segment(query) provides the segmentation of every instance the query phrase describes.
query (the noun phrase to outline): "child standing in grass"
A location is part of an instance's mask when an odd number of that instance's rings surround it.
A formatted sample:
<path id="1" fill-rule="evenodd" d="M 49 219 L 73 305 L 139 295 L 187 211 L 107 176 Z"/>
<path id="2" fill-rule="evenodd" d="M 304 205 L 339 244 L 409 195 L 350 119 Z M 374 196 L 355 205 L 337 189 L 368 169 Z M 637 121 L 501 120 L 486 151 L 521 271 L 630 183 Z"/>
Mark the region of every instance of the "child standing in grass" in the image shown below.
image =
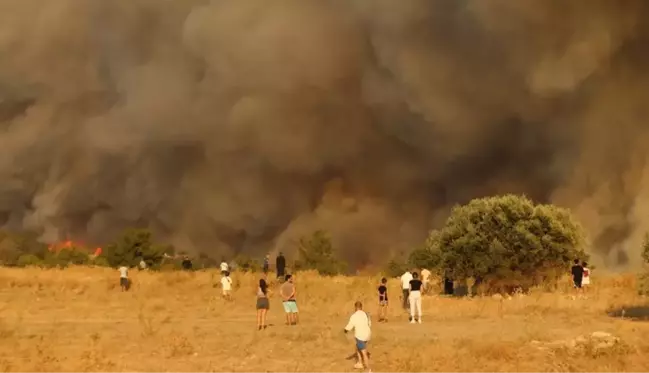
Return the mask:
<path id="1" fill-rule="evenodd" d="M 232 280 L 230 277 L 230 273 L 227 271 L 225 271 L 221 279 L 222 289 L 222 293 L 225 299 L 227 300 L 231 300 Z"/>
<path id="2" fill-rule="evenodd" d="M 378 322 L 388 322 L 387 315 L 388 304 L 387 283 L 387 278 L 382 278 L 380 284 L 378 288 L 379 300 L 379 317 Z"/>

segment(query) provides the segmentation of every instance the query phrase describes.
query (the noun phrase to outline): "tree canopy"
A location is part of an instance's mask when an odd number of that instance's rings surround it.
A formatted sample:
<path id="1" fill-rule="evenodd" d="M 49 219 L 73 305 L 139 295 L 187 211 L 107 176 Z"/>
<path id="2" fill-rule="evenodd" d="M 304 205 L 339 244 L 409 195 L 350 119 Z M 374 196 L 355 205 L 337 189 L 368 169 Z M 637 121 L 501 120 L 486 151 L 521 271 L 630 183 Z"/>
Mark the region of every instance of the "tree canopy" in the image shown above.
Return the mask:
<path id="1" fill-rule="evenodd" d="M 410 257 L 411 263 L 421 267 L 436 268 L 440 273 L 449 273 L 456 281 L 471 278 L 486 282 L 495 281 L 505 284 L 524 287 L 535 284 L 557 273 L 563 273 L 572 260 L 588 258 L 583 249 L 585 242 L 583 230 L 567 209 L 545 204 L 535 204 L 525 196 L 506 195 L 474 199 L 465 205 L 454 207 L 444 226 L 440 229 L 431 232 L 423 248 L 413 251 Z"/>
<path id="2" fill-rule="evenodd" d="M 104 254 L 109 264 L 114 267 L 121 265 L 136 266 L 142 258 L 149 267 L 155 268 L 161 264 L 165 253 L 169 254 L 173 254 L 173 248 L 169 246 L 158 245 L 153 243 L 152 235 L 151 231 L 144 229 L 128 229 L 113 243 L 106 247 Z"/>
<path id="3" fill-rule="evenodd" d="M 347 265 L 336 257 L 334 251 L 333 246 L 329 237 L 324 231 L 316 231 L 309 237 L 304 237 L 300 240 L 300 244 L 298 248 L 302 269 L 315 269 L 322 275 L 327 275 L 329 276 L 343 273 L 347 270 Z"/>

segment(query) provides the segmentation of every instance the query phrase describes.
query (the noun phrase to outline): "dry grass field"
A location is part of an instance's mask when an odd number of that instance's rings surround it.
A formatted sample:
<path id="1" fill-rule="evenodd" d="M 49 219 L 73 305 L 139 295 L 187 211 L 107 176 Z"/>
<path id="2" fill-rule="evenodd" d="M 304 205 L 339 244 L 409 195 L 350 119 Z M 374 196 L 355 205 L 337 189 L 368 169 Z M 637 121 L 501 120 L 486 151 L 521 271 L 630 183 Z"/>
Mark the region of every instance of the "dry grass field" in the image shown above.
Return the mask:
<path id="1" fill-rule="evenodd" d="M 19 269 L 0 268 L 0 371 L 353 371 L 353 361 L 345 360 L 353 351 L 352 337 L 341 333 L 357 299 L 364 301 L 370 314 L 376 315 L 376 289 L 378 277 L 323 278 L 311 273 L 296 274 L 301 321 L 299 326 L 285 326 L 281 303 L 277 296 L 271 297 L 270 326 L 265 332 L 256 330 L 254 293 L 258 275 L 234 273 L 235 289 L 232 303 L 220 299 L 219 272 L 173 273 L 132 272 L 133 287 L 129 293 L 119 292 L 117 271 L 103 268 L 72 268 L 63 270 Z M 371 346 L 373 371 L 641 371 L 649 368 L 649 323 L 608 317 L 606 311 L 615 307 L 643 304 L 644 300 L 636 295 L 633 276 L 599 277 L 595 274 L 591 291 L 585 299 L 574 299 L 567 283 L 562 291 L 551 293 L 535 290 L 529 295 L 500 300 L 493 297 L 462 299 L 426 296 L 423 302 L 424 316 L 422 325 L 407 323 L 407 315 L 398 307 L 399 285 L 397 280 L 390 281 L 391 317 L 387 324 L 374 322 Z M 604 350 L 587 345 L 576 349 L 569 346 L 540 349 L 534 341 L 545 342 L 576 338 L 597 331 L 608 332 L 620 338 L 620 343 Z"/>

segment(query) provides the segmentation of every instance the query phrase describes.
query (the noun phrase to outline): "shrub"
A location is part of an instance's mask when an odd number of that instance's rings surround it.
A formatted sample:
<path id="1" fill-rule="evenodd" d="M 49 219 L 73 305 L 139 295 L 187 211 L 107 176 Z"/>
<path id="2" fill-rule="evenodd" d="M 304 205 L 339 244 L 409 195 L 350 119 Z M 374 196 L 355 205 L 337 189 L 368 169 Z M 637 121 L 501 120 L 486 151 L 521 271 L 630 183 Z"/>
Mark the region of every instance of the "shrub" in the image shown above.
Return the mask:
<path id="1" fill-rule="evenodd" d="M 215 259 L 204 253 L 200 253 L 197 260 L 194 261 L 194 267 L 197 269 L 201 269 L 216 268 L 218 267 L 220 263 Z"/>
<path id="2" fill-rule="evenodd" d="M 440 274 L 448 270 L 455 280 L 463 281 L 471 278 L 486 285 L 488 290 L 511 291 L 519 286 L 524 289 L 550 279 L 557 273 L 564 273 L 574 258 L 587 259 L 587 255 L 583 252 L 584 237 L 582 228 L 574 219 L 568 210 L 549 205 L 535 205 L 525 197 L 510 195 L 476 199 L 463 206 L 454 207 L 445 225 L 442 229 L 431 232 L 424 248 L 412 252 L 411 259 L 418 266 L 423 267 L 436 268 Z"/>
<path id="3" fill-rule="evenodd" d="M 110 265 L 106 257 L 102 256 L 98 256 L 92 260 L 92 264 L 96 266 L 103 267 L 110 267 Z"/>
<path id="4" fill-rule="evenodd" d="M 302 269 L 310 269 L 317 270 L 321 275 L 330 276 L 340 274 L 345 272 L 347 268 L 346 264 L 335 257 L 333 247 L 330 238 L 322 231 L 315 231 L 311 237 L 307 238 L 301 238 L 298 250 L 300 257 L 299 264 Z"/>
<path id="5" fill-rule="evenodd" d="M 38 235 L 30 232 L 18 232 L 0 231 L 0 265 L 13 266 L 18 265 L 19 257 L 25 254 L 33 255 L 40 259 L 43 259 L 48 251 L 47 249 L 47 245 L 38 241 Z"/>
<path id="6" fill-rule="evenodd" d="M 129 266 L 137 266 L 142 258 L 150 268 L 155 268 L 159 266 L 163 259 L 165 253 L 173 253 L 173 247 L 153 244 L 151 231 L 144 229 L 128 229 L 116 241 L 105 248 L 104 255 L 111 266 L 116 267 L 123 263 Z"/>
<path id="7" fill-rule="evenodd" d="M 50 252 L 48 251 L 42 261 L 42 264 L 47 267 L 54 267 L 65 268 L 70 265 L 86 265 L 90 263 L 90 258 L 87 252 L 81 249 L 77 248 L 71 248 L 69 249 L 64 249 L 57 252 Z"/>
<path id="8" fill-rule="evenodd" d="M 399 257 L 393 258 L 387 263 L 383 272 L 386 277 L 394 278 L 399 277 L 408 270 L 409 266 L 407 262 Z"/>
<path id="9" fill-rule="evenodd" d="M 238 269 L 244 272 L 259 272 L 261 269 L 261 265 L 255 260 L 244 254 L 240 254 L 234 259 Z"/>
<path id="10" fill-rule="evenodd" d="M 36 256 L 37 255 L 29 254 L 23 254 L 18 258 L 17 262 L 17 266 L 23 267 L 30 266 L 38 266 L 42 264 L 41 259 Z"/>

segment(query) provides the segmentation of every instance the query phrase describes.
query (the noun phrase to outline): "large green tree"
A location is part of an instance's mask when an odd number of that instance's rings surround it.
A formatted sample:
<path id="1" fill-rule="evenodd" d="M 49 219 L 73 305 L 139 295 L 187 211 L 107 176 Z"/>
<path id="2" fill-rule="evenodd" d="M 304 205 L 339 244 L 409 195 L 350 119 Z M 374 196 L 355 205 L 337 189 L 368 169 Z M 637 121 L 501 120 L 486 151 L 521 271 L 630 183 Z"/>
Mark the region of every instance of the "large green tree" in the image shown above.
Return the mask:
<path id="1" fill-rule="evenodd" d="M 473 278 L 484 283 L 498 284 L 508 288 L 519 286 L 524 288 L 541 282 L 564 272 L 574 258 L 587 259 L 584 249 L 585 240 L 583 230 L 568 210 L 551 205 L 535 204 L 525 196 L 506 195 L 475 199 L 465 205 L 454 207 L 444 226 L 440 229 L 431 232 L 423 248 L 414 251 L 410 256 L 411 263 L 420 267 L 436 268 L 440 273 L 450 273 L 455 280 L 462 280 Z"/>

